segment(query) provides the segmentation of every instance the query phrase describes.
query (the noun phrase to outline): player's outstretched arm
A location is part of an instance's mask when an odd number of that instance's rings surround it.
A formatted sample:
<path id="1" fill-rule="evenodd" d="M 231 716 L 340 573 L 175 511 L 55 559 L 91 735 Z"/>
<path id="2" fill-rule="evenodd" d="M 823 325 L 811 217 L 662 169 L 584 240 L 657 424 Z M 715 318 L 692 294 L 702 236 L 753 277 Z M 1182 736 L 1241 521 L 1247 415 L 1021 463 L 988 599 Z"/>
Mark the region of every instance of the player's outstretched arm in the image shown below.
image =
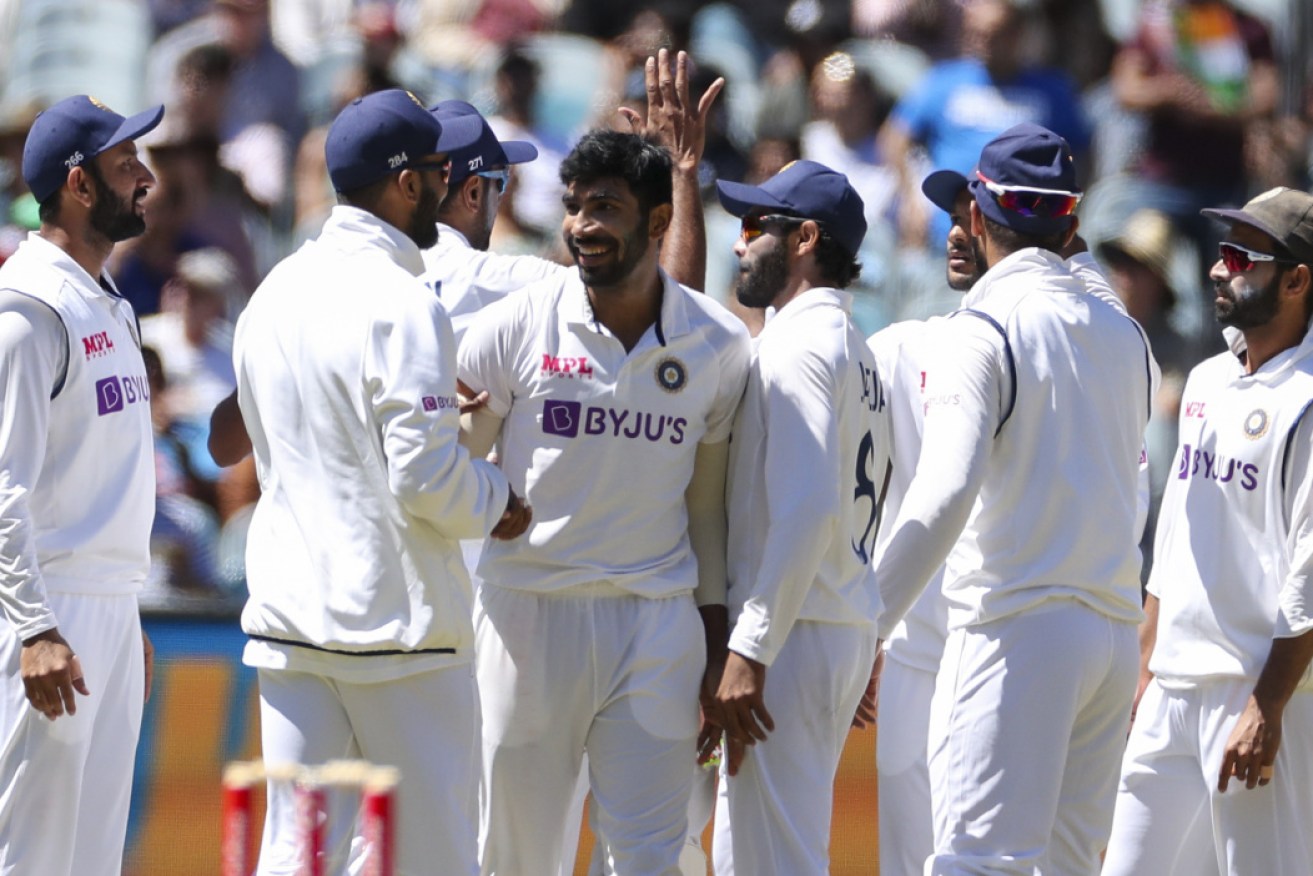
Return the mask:
<path id="1" fill-rule="evenodd" d="M 660 49 L 656 57 L 646 59 L 645 72 L 648 112 L 646 120 L 627 108 L 620 109 L 634 133 L 651 137 L 669 151 L 673 159 L 672 178 L 673 220 L 662 244 L 661 265 L 677 282 L 701 291 L 705 285 L 706 239 L 698 169 L 705 145 L 707 119 L 712 105 L 726 83 L 719 77 L 696 102 L 689 93 L 688 55 L 680 50 L 672 61 L 668 50 Z"/>

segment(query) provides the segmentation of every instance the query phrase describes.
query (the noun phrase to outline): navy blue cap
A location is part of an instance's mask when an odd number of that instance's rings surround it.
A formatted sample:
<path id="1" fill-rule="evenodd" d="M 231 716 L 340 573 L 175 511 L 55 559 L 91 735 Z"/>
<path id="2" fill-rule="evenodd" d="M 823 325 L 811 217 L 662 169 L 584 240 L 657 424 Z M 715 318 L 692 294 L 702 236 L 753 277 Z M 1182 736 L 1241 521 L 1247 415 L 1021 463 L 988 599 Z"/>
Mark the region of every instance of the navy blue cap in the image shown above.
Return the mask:
<path id="1" fill-rule="evenodd" d="M 938 170 L 933 172 L 924 179 L 921 185 L 922 191 L 930 201 L 945 212 L 951 213 L 959 193 L 968 188 L 968 179 L 962 174 L 952 170 Z"/>
<path id="2" fill-rule="evenodd" d="M 1048 129 L 1034 123 L 1022 123 L 1007 130 L 988 143 L 982 151 L 977 170 L 978 175 L 1003 186 L 1021 186 L 1079 195 L 1072 149 L 1065 139 Z M 1071 227 L 1074 216 L 1055 217 L 1027 216 L 1002 208 L 980 178 L 969 181 L 969 186 L 983 214 L 997 223 L 1024 234 L 1046 235 L 1064 231 Z"/>
<path id="3" fill-rule="evenodd" d="M 867 229 L 863 201 L 844 175 L 816 162 L 801 160 L 790 163 L 760 186 L 722 181 L 717 181 L 718 195 L 722 206 L 733 215 L 742 217 L 755 210 L 763 209 L 814 220 L 824 225 L 826 231 L 851 255 L 857 255 Z"/>
<path id="4" fill-rule="evenodd" d="M 399 89 L 390 89 L 372 93 L 355 100 L 341 111 L 330 126 L 325 145 L 326 162 L 334 188 L 340 192 L 348 192 L 371 184 L 390 174 L 406 169 L 435 153 L 449 153 L 472 144 L 478 139 L 481 130 L 477 119 L 454 119 L 444 123 L 433 116 L 412 93 Z"/>
<path id="5" fill-rule="evenodd" d="M 450 99 L 439 103 L 429 110 L 445 125 L 454 119 L 477 118 L 480 124 L 479 138 L 471 145 L 452 152 L 450 183 L 460 182 L 480 170 L 530 162 L 538 157 L 538 150 L 533 144 L 526 141 L 499 141 L 487 122 L 474 106 L 463 100 Z"/>
<path id="6" fill-rule="evenodd" d="M 22 164 L 23 179 L 36 200 L 41 203 L 58 191 L 65 182 L 70 170 L 125 141 L 135 139 L 155 128 L 163 117 L 164 107 L 159 105 L 127 118 L 116 113 L 94 98 L 86 95 L 77 95 L 60 101 L 38 115 L 33 123 L 25 143 Z"/>

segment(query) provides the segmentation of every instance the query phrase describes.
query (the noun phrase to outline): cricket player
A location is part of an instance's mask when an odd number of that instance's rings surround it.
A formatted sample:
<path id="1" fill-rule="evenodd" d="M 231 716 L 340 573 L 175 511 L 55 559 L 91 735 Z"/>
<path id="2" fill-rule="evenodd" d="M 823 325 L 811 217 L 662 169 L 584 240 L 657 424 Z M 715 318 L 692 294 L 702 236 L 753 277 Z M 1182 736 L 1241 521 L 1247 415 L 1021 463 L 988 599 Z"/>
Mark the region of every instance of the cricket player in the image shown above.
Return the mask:
<path id="1" fill-rule="evenodd" d="M 1163 496 L 1142 632 L 1142 688 L 1122 767 L 1105 874 L 1291 874 L 1308 872 L 1313 856 L 1313 685 L 1308 670 L 1313 651 L 1309 580 L 1313 557 L 1313 352 L 1308 325 L 1313 312 L 1313 195 L 1280 187 L 1258 196 L 1239 210 L 1204 210 L 1230 227 L 1210 276 L 1215 286 L 1215 315 L 1229 333 L 1232 347 L 1192 369 L 1182 396 L 1177 464 Z"/>
<path id="2" fill-rule="evenodd" d="M 949 603 L 949 635 L 932 702 L 930 768 L 935 846 L 924 873 L 1092 873 L 1107 838 L 1125 718 L 1134 691 L 1135 627 L 1141 616 L 1135 543 L 1143 433 L 1158 372 L 1141 329 L 1061 257 L 1076 232 L 1078 193 L 1069 145 L 1047 129 L 1025 123 L 1008 130 L 985 147 L 970 185 L 972 229 L 989 268 L 937 335 L 937 356 L 927 366 L 923 443 L 916 472 L 875 569 L 887 610 L 879 629 L 887 636 L 945 560 L 944 591 Z"/>
<path id="3" fill-rule="evenodd" d="M 828 873 L 833 781 L 850 725 L 869 680 L 876 653 L 879 594 L 870 568 L 888 463 L 889 426 L 886 396 L 872 354 L 851 319 L 851 295 L 843 291 L 861 272 L 856 257 L 866 230 L 863 201 L 844 176 L 816 162 L 799 160 L 759 186 L 719 181 L 721 205 L 742 220 L 742 234 L 734 249 L 741 266 L 734 293 L 744 307 L 776 310 L 758 337 L 746 392 L 734 425 L 728 486 L 731 631 L 728 656 L 717 696 L 729 751 L 718 795 L 713 854 L 717 875 Z"/>
<path id="4" fill-rule="evenodd" d="M 527 527 L 529 514 L 497 468 L 459 447 L 454 345 L 449 321 L 435 295 L 417 279 L 423 270 L 421 249 L 434 243 L 437 207 L 445 193 L 449 151 L 471 144 L 479 134 L 478 121 L 440 123 L 408 92 L 389 90 L 369 95 L 345 107 L 329 129 L 326 160 L 339 199 L 320 236 L 277 265 L 262 284 L 238 323 L 234 347 L 241 412 L 252 442 L 262 491 L 251 525 L 246 558 L 250 596 L 241 621 L 249 640 L 243 661 L 259 670 L 263 756 L 270 763 L 315 764 L 354 756 L 401 769 L 397 830 L 397 871 L 412 876 L 434 873 L 477 873 L 478 701 L 472 670 L 471 588 L 459 554 L 458 539 L 485 536 L 513 538 Z M 259 873 L 298 873 L 295 805 L 290 787 L 272 784 Z M 327 871 L 343 872 L 350 833 L 337 818 L 329 823 Z"/>
<path id="5" fill-rule="evenodd" d="M 879 808 L 881 872 L 916 874 L 933 851 L 933 828 L 928 761 L 931 702 L 947 636 L 948 603 L 942 591 L 942 567 L 933 574 L 925 590 L 884 644 L 878 690 L 879 710 L 890 718 L 880 725 L 877 744 L 879 795 L 884 804 Z M 946 324 L 942 317 L 924 321 L 908 320 L 894 324 L 872 336 L 869 342 L 881 373 L 889 386 L 892 467 L 882 514 L 889 521 L 896 516 L 916 470 L 921 446 L 925 401 L 922 374 L 937 355 L 937 329 Z M 970 205 L 973 200 L 967 178 L 953 170 L 938 170 L 922 182 L 923 194 L 949 215 L 946 273 L 948 287 L 966 293 L 987 269 L 979 240 L 970 235 Z M 1089 290 L 1119 309 L 1124 308 L 1078 234 L 1066 250 L 1069 269 L 1086 280 Z M 1149 502 L 1147 456 L 1142 458 L 1136 532 L 1142 531 Z M 892 528 L 885 526 L 877 543 L 876 556 L 882 554 Z"/>
<path id="6" fill-rule="evenodd" d="M 514 548 L 489 542 L 480 561 L 476 625 L 478 674 L 483 708 L 485 803 L 479 834 L 484 874 L 534 874 L 559 856 L 568 800 L 585 749 L 598 822 L 620 874 L 671 876 L 684 845 L 698 711 L 708 646 L 724 646 L 724 484 L 729 430 L 747 375 L 750 343 L 744 326 L 721 306 L 673 281 L 656 263 L 671 216 L 671 158 L 665 150 L 631 132 L 595 131 L 585 136 L 560 167 L 566 188 L 563 238 L 579 271 L 564 281 L 545 281 L 487 307 L 467 330 L 460 352 L 460 378 L 471 389 L 491 396 L 473 427 L 476 453 L 499 438 L 502 470 L 535 508 L 535 524 Z"/>
<path id="7" fill-rule="evenodd" d="M 142 708 L 150 689 L 151 649 L 141 629 L 136 595 L 147 578 L 155 486 L 149 391 L 135 315 L 104 270 L 114 244 L 145 231 L 142 202 L 155 180 L 139 159 L 135 140 L 160 124 L 162 106 L 126 118 L 82 94 L 59 101 L 36 118 L 25 144 L 21 173 L 40 206 L 41 225 L 0 269 L 0 606 L 8 623 L 0 624 L 0 652 L 5 673 L 0 720 L 0 873 L 52 876 L 97 876 L 120 873 Z"/>
<path id="8" fill-rule="evenodd" d="M 888 718 L 880 723 L 877 738 L 877 770 L 879 793 L 879 851 L 881 873 L 919 873 L 934 849 L 927 748 L 930 728 L 930 705 L 947 635 L 947 602 L 942 592 L 942 567 L 933 574 L 926 588 L 885 644 L 879 678 L 878 711 Z M 911 320 L 895 323 L 872 336 L 868 341 L 887 389 L 891 435 L 891 470 L 882 513 L 887 522 L 896 516 L 912 480 L 919 459 L 925 398 L 922 373 L 934 360 L 934 329 L 945 321 L 941 317 L 925 321 Z M 970 205 L 973 199 L 963 175 L 941 169 L 922 182 L 922 192 L 949 216 L 946 269 L 948 287 L 966 293 L 987 270 L 980 247 L 970 234 Z M 876 557 L 882 553 L 892 527 L 884 525 L 877 540 Z"/>

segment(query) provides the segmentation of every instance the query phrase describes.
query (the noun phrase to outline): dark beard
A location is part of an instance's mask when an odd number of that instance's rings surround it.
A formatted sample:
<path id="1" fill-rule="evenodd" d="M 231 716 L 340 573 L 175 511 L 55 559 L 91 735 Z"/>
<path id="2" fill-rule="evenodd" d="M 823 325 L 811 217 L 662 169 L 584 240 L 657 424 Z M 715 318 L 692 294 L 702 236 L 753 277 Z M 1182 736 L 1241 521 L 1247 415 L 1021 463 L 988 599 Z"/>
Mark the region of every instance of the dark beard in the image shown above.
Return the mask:
<path id="1" fill-rule="evenodd" d="M 430 248 L 438 242 L 439 234 L 437 223 L 441 200 L 433 189 L 425 185 L 421 187 L 420 199 L 412 216 L 407 235 L 421 250 Z"/>
<path id="2" fill-rule="evenodd" d="M 617 286 L 627 280 L 646 253 L 650 243 L 646 233 L 648 223 L 645 216 L 633 233 L 625 235 L 622 241 L 624 255 L 621 260 L 608 265 L 586 268 L 579 263 L 577 249 L 579 245 L 585 246 L 597 241 L 593 238 L 579 239 L 567 238 L 567 245 L 584 282 L 589 288 L 607 288 Z"/>
<path id="3" fill-rule="evenodd" d="M 92 160 L 83 165 L 92 181 L 96 196 L 95 202 L 89 214 L 89 223 L 92 230 L 114 243 L 139 236 L 146 231 L 145 219 L 134 211 L 134 198 L 125 199 L 108 186 Z"/>
<path id="4" fill-rule="evenodd" d="M 1275 316 L 1279 308 L 1279 287 L 1282 277 L 1282 273 L 1277 273 L 1265 286 L 1242 299 L 1234 299 L 1225 298 L 1220 302 L 1215 302 L 1214 306 L 1216 319 L 1222 326 L 1230 326 L 1241 330 L 1257 328 L 1268 324 Z M 1230 284 L 1220 284 L 1224 287 Z"/>
<path id="5" fill-rule="evenodd" d="M 740 304 L 750 308 L 765 308 L 773 302 L 785 285 L 788 272 L 788 259 L 786 249 L 781 245 L 759 258 L 756 263 L 745 272 L 741 270 L 733 290 Z"/>

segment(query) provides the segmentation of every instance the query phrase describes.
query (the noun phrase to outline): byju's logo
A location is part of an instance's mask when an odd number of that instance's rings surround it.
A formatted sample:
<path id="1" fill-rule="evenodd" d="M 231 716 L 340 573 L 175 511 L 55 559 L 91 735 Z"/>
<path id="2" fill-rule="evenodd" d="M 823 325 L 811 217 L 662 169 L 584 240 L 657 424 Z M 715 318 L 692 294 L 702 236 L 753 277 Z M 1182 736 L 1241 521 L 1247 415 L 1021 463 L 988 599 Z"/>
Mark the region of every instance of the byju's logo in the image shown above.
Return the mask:
<path id="1" fill-rule="evenodd" d="M 543 417 L 543 429 L 545 433 L 559 436 L 573 438 L 578 436 L 582 405 L 578 402 L 546 400 L 544 404 Z"/>
<path id="2" fill-rule="evenodd" d="M 150 398 L 148 381 L 145 376 L 128 376 L 122 377 L 112 376 L 97 381 L 95 385 L 98 414 L 102 416 L 123 410 L 125 406 L 142 402 L 148 402 Z"/>
<path id="3" fill-rule="evenodd" d="M 1237 480 L 1244 491 L 1254 491 L 1258 485 L 1257 477 L 1259 472 L 1258 465 L 1224 457 L 1183 443 L 1179 460 L 1177 479 L 1203 478 L 1224 484 Z"/>
<path id="4" fill-rule="evenodd" d="M 125 404 L 124 395 L 120 381 L 118 377 L 113 376 L 97 381 L 96 388 L 99 416 L 123 410 Z"/>
<path id="5" fill-rule="evenodd" d="M 591 436 L 609 435 L 614 438 L 643 439 L 655 443 L 665 440 L 674 445 L 682 444 L 685 439 L 687 418 L 597 406 L 583 407 L 580 402 L 544 400 L 542 423 L 544 433 L 569 438 L 578 437 L 581 433 Z"/>

